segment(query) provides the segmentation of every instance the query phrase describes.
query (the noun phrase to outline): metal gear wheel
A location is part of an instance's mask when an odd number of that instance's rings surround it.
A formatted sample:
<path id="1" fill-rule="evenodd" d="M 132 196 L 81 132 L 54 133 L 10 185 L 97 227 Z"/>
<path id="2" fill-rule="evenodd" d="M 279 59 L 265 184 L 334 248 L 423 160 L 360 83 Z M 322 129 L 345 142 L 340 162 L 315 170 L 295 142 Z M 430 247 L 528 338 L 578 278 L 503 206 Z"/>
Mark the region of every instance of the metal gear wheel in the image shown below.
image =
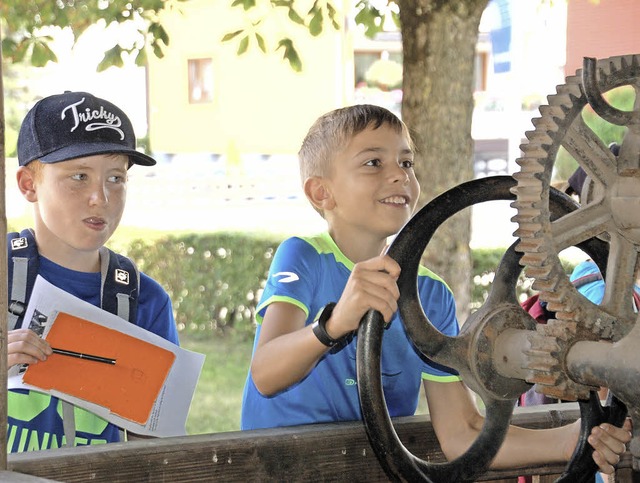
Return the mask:
<path id="1" fill-rule="evenodd" d="M 548 105 L 540 106 L 540 117 L 533 119 L 535 129 L 526 133 L 528 141 L 521 146 L 523 156 L 516 161 L 522 169 L 513 175 L 518 184 L 514 189 L 517 199 L 512 206 L 518 210 L 514 220 L 519 226 L 515 234 L 521 241 L 516 249 L 524 254 L 521 261 L 527 275 L 535 279 L 534 287 L 557 317 L 546 325 L 540 325 L 530 338 L 531 348 L 529 355 L 530 382 L 536 383 L 540 392 L 566 400 L 585 399 L 592 388 L 569 379 L 565 365 L 565 357 L 572 344 L 580 340 L 621 340 L 630 330 L 638 319 L 632 303 L 634 286 L 639 265 L 640 227 L 640 55 L 628 55 L 599 60 L 585 59 L 584 67 L 558 87 L 556 94 L 548 96 Z M 593 304 L 576 290 L 565 273 L 559 257 L 561 250 L 597 236 L 609 243 L 609 254 L 605 264 L 601 268 L 606 280 L 605 297 L 600 305 Z M 580 209 L 552 221 L 549 209 L 549 193 L 554 166 L 561 146 L 565 149 L 587 173 Z M 592 109 L 604 120 L 627 128 L 618 156 L 614 155 L 603 141 L 585 122 L 583 114 L 584 109 Z M 634 111 L 619 111 L 608 104 L 601 94 L 622 86 L 631 86 L 635 93 Z"/>

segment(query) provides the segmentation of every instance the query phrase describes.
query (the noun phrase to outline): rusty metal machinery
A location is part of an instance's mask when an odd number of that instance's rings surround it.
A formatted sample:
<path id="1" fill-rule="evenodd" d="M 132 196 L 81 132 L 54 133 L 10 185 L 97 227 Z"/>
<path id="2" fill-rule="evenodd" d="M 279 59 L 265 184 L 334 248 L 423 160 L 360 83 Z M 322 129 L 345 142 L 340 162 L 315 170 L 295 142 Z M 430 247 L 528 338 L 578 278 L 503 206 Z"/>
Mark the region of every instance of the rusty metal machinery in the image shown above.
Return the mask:
<path id="1" fill-rule="evenodd" d="M 517 161 L 522 170 L 514 175 L 516 182 L 518 235 L 521 241 L 517 249 L 523 253 L 522 262 L 528 275 L 535 278 L 534 286 L 557 315 L 548 325 L 538 327 L 537 333 L 531 337 L 527 380 L 536 383 L 540 392 L 569 400 L 584 399 L 590 390 L 604 385 L 626 405 L 634 422 L 634 438 L 631 446 L 635 469 L 639 471 L 640 445 L 640 362 L 637 349 L 640 338 L 640 326 L 633 302 L 633 293 L 640 265 L 640 121 L 640 55 L 629 55 L 600 60 L 585 58 L 582 70 L 557 88 L 557 93 L 548 97 L 548 105 L 540 108 L 541 117 L 534 119 L 535 130 L 527 133 L 528 142 L 522 146 L 524 156 Z M 596 236 L 608 242 L 609 252 L 603 272 L 605 276 L 605 294 L 601 305 L 596 305 L 578 293 L 562 269 L 559 254 L 562 249 Z M 551 178 L 560 147 L 566 149 L 588 175 L 582 194 L 581 206 L 573 212 L 553 221 L 548 203 Z M 588 107 L 609 123 L 627 128 L 617 157 L 584 121 L 583 110 Z M 635 93 L 634 110 L 621 111 L 609 105 L 601 94 L 626 85 Z"/>
<path id="2" fill-rule="evenodd" d="M 522 146 L 524 156 L 517 161 L 522 170 L 512 177 L 494 177 L 462 184 L 439 196 L 417 213 L 396 238 L 387 253 L 401 264 L 399 309 L 408 334 L 418 350 L 432 360 L 456 369 L 486 407 L 486 420 L 479 437 L 462 457 L 443 465 L 426 462 L 408 452 L 397 437 L 385 406 L 379 370 L 383 322 L 379 313 L 371 312 L 363 319 L 359 332 L 357 369 L 363 417 L 371 445 L 390 478 L 401 481 L 473 481 L 485 471 L 502 444 L 517 397 L 534 383 L 539 391 L 562 399 L 579 401 L 583 423 L 578 447 L 559 482 L 588 481 L 596 470 L 586 438 L 593 426 L 605 421 L 621 425 L 628 411 L 634 421 L 634 436 L 631 446 L 636 471 L 640 457 L 640 355 L 634 347 L 639 343 L 640 333 L 632 296 L 639 264 L 640 232 L 640 104 L 637 94 L 640 85 L 640 61 L 636 55 L 601 60 L 585 59 L 584 73 L 569 78 L 540 110 L 541 117 L 533 120 L 535 130 L 527 133 L 528 142 Z M 445 337 L 427 320 L 417 295 L 416 280 L 420 257 L 436 229 L 455 212 L 477 203 L 499 199 L 515 201 L 518 241 L 507 250 L 498 268 L 487 302 L 464 323 L 458 337 Z M 606 279 L 605 298 L 599 307 L 577 293 L 561 265 L 559 252 L 571 246 L 577 246 L 597 262 Z M 562 145 L 590 175 L 583 194 L 583 203 L 579 206 L 550 186 L 557 153 Z M 514 292 L 521 265 L 534 280 L 534 287 L 558 316 L 546 325 L 538 325 L 520 306 Z M 605 120 L 628 128 L 617 158 L 585 123 L 581 113 L 588 103 Z M 634 112 L 619 112 L 604 101 L 602 93 L 627 84 L 635 89 L 636 97 Z M 613 395 L 611 406 L 602 407 L 594 391 L 604 385 Z"/>

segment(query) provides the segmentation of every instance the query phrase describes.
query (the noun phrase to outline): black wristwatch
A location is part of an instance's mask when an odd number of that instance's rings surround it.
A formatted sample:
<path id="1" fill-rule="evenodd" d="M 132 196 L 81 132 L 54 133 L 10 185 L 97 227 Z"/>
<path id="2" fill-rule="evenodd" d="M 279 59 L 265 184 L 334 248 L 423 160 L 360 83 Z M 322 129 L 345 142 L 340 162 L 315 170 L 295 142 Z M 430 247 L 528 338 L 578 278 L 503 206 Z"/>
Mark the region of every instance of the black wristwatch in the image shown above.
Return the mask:
<path id="1" fill-rule="evenodd" d="M 320 342 L 324 345 L 328 347 L 333 347 L 340 342 L 341 339 L 334 339 L 327 333 L 326 328 L 326 323 L 331 316 L 333 310 L 337 303 L 330 302 L 323 309 L 320 315 L 317 320 L 313 322 L 312 327 L 313 332 Z"/>

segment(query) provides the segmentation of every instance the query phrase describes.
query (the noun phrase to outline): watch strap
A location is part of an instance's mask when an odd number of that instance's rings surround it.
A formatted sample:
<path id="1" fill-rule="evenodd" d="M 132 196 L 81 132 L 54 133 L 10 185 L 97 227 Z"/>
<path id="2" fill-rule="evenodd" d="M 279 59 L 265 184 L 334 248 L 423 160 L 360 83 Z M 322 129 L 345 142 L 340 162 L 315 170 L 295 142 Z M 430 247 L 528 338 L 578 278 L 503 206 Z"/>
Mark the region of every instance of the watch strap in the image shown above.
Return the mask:
<path id="1" fill-rule="evenodd" d="M 330 336 L 326 330 L 326 324 L 331 315 L 336 304 L 332 302 L 324 307 L 317 320 L 313 322 L 312 327 L 313 333 L 322 344 L 328 347 L 333 347 L 340 342 L 340 339 L 335 339 Z"/>

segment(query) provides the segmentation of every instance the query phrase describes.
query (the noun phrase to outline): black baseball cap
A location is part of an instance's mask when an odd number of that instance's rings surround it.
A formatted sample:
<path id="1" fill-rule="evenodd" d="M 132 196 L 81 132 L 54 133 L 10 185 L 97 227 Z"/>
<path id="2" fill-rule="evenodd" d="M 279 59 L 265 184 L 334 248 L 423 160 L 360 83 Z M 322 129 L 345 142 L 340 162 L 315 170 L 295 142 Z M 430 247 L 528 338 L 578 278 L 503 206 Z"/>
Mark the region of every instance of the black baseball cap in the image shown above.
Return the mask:
<path id="1" fill-rule="evenodd" d="M 44 163 L 54 163 L 86 156 L 111 153 L 121 153 L 129 156 L 130 163 L 149 166 L 155 165 L 156 161 L 149 156 L 136 150 L 136 138 L 131 122 L 125 113 L 112 103 L 86 92 L 67 92 L 62 94 L 49 96 L 39 100 L 27 114 L 21 125 L 17 146 L 19 165 L 24 166 L 36 159 Z"/>

